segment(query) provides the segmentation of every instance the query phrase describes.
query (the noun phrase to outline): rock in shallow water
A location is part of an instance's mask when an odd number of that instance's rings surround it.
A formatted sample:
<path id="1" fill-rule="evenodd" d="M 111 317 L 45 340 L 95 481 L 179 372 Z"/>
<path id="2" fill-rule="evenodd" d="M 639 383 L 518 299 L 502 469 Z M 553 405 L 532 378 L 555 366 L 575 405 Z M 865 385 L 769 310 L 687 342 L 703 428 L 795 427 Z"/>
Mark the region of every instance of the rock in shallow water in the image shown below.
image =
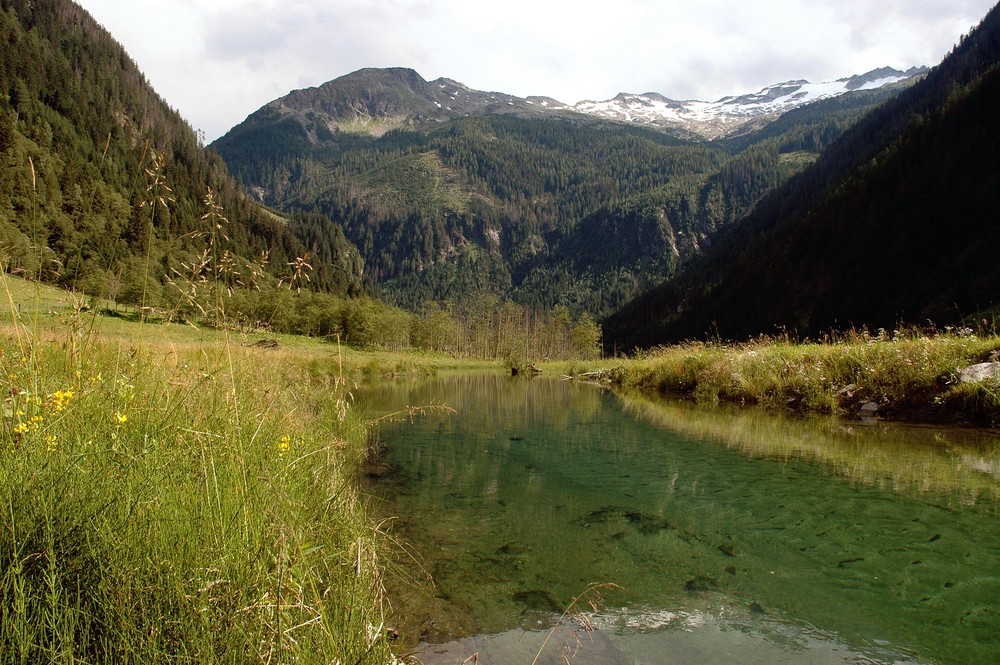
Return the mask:
<path id="1" fill-rule="evenodd" d="M 710 592 L 719 590 L 719 583 L 714 579 L 704 575 L 696 575 L 695 577 L 687 581 L 685 585 L 685 591 L 692 593 L 699 593 Z"/>
<path id="2" fill-rule="evenodd" d="M 558 614 L 564 610 L 561 606 L 547 591 L 541 590 L 516 591 L 512 596 L 513 600 L 517 603 L 531 610 L 552 612 Z"/>
<path id="3" fill-rule="evenodd" d="M 860 411 L 861 417 L 874 417 L 878 411 L 878 405 L 873 402 L 869 401 L 862 405 Z"/>

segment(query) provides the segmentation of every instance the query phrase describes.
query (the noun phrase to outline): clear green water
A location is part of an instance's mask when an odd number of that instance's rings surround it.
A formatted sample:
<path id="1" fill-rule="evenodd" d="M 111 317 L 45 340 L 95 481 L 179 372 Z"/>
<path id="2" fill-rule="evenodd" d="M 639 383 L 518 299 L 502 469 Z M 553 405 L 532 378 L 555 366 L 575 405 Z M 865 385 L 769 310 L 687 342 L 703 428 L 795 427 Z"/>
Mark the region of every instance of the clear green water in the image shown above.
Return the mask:
<path id="1" fill-rule="evenodd" d="M 372 418 L 412 405 L 446 404 L 456 412 L 381 423 L 376 436 L 386 448 L 369 473 L 377 512 L 394 517 L 392 530 L 410 549 L 397 560 L 405 582 L 393 585 L 394 605 L 404 651 L 412 648 L 423 663 L 459 663 L 476 653 L 479 663 L 532 663 L 557 663 L 572 652 L 572 663 L 1000 663 L 1000 442 L 988 433 L 784 418 L 615 395 L 594 386 L 553 380 L 464 375 L 368 388 L 359 395 L 359 406 Z M 607 583 L 595 610 L 580 601 L 577 620 L 557 618 L 592 583 Z M 553 638 L 540 649 L 553 625 Z"/>

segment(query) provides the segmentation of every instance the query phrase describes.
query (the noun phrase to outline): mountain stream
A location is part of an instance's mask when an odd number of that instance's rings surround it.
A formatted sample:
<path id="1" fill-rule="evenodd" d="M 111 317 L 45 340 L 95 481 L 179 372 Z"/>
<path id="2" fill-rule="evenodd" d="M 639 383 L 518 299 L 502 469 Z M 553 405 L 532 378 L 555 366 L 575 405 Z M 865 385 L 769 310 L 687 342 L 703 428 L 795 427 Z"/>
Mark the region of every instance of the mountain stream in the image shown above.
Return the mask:
<path id="1" fill-rule="evenodd" d="M 465 374 L 367 387 L 359 392 L 358 405 L 369 419 L 381 418 L 372 439 L 379 452 L 366 473 L 374 511 L 385 518 L 400 547 L 392 558 L 391 593 L 399 651 L 429 665 L 540 663 L 604 664 L 799 663 L 905 663 L 976 664 L 1000 660 L 1000 436 L 981 430 L 942 429 L 819 418 L 794 418 L 616 394 L 593 385 L 550 379 Z M 407 407 L 432 407 L 420 413 L 384 417 Z"/>

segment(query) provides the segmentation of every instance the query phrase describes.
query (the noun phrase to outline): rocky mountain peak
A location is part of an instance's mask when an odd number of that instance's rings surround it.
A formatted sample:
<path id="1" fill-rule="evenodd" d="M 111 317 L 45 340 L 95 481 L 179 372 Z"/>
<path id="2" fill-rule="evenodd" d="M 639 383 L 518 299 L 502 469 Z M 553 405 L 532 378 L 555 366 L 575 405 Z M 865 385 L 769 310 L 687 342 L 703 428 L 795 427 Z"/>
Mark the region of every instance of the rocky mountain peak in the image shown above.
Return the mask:
<path id="1" fill-rule="evenodd" d="M 905 71 L 884 67 L 863 74 L 825 83 L 813 84 L 803 79 L 786 81 L 766 87 L 755 93 L 724 97 L 714 102 L 693 100 L 683 101 L 672 100 L 657 93 L 634 94 L 621 93 L 614 98 L 603 102 L 585 101 L 572 106 L 578 112 L 617 121 L 648 126 L 704 139 L 716 139 L 741 130 L 752 123 L 757 125 L 771 120 L 784 113 L 807 104 L 858 90 L 874 89 L 913 80 L 927 71 L 925 67 L 915 68 Z"/>
<path id="2" fill-rule="evenodd" d="M 725 97 L 714 102 L 673 100 L 657 92 L 638 94 L 623 92 L 608 101 L 583 101 L 571 106 L 548 97 L 521 98 L 504 93 L 475 90 L 458 81 L 442 77 L 429 82 L 412 68 L 363 68 L 317 87 L 294 91 L 268 105 L 267 110 L 282 117 L 293 118 L 303 126 L 310 141 L 321 142 L 332 133 L 342 131 L 378 136 L 393 128 L 424 126 L 470 116 L 494 114 L 570 114 L 645 126 L 690 138 L 713 139 L 732 134 L 754 124 L 758 126 L 788 111 L 812 102 L 858 90 L 874 89 L 908 80 L 924 72 L 927 68 L 914 68 L 905 72 L 886 67 L 827 83 L 813 84 L 805 80 L 791 80 L 769 86 L 755 93 Z"/>

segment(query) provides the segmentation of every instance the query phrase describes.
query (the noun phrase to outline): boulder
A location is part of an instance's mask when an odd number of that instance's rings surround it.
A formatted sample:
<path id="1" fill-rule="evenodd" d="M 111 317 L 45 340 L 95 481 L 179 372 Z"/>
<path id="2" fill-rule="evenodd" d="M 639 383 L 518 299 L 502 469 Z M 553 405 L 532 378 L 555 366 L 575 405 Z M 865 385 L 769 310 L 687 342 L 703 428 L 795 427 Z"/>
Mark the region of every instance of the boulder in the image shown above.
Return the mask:
<path id="1" fill-rule="evenodd" d="M 1000 362 L 986 362 L 973 365 L 965 368 L 959 371 L 959 381 L 962 383 L 971 383 L 989 380 L 995 380 L 1000 379 Z"/>

